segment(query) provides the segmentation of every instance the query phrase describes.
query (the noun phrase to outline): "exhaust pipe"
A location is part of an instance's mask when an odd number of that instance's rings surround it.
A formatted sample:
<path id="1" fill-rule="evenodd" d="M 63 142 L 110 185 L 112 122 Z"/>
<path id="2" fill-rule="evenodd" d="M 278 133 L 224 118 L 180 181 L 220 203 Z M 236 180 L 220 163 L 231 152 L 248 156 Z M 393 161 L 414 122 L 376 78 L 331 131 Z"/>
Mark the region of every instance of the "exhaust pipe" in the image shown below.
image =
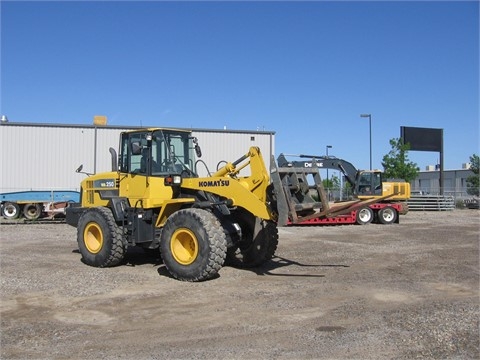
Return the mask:
<path id="1" fill-rule="evenodd" d="M 116 150 L 110 146 L 109 151 L 111 155 L 112 163 L 112 170 L 113 172 L 118 171 L 117 156 Z"/>

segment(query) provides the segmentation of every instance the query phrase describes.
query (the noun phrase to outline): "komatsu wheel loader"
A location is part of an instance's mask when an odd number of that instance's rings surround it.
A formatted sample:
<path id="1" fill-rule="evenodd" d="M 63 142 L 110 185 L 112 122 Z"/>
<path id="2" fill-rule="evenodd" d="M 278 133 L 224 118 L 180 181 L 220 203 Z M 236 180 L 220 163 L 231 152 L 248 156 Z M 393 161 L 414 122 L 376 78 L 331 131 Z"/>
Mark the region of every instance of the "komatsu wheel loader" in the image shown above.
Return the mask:
<path id="1" fill-rule="evenodd" d="M 306 185 L 305 169 L 300 169 L 299 173 L 283 172 L 278 169 L 272 157 L 271 164 L 272 182 L 259 148 L 253 147 L 236 161 L 227 163 L 216 172 L 207 177 L 197 177 L 195 154 L 201 156 L 200 146 L 189 130 L 154 128 L 130 131 L 121 133 L 119 153 L 111 148 L 112 168 L 110 172 L 90 175 L 81 182 L 80 202 L 66 208 L 66 222 L 77 228 L 77 242 L 83 260 L 86 264 L 97 267 L 109 267 L 121 264 L 128 248 L 134 246 L 150 249 L 159 249 L 164 265 L 174 278 L 185 281 L 202 281 L 214 277 L 226 262 L 238 267 L 252 267 L 259 266 L 273 257 L 278 245 L 278 226 L 308 218 L 334 215 L 326 202 L 317 202 L 307 195 L 312 190 Z M 239 176 L 244 169 L 250 170 L 247 176 Z M 345 205 L 336 212 L 344 211 Z"/>

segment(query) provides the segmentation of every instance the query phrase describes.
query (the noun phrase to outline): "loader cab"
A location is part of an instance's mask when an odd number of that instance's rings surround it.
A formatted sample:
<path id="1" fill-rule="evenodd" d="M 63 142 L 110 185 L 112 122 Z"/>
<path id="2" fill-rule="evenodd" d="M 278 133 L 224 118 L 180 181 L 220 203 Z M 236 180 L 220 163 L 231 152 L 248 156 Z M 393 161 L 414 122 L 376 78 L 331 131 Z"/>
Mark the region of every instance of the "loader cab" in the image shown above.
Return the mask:
<path id="1" fill-rule="evenodd" d="M 357 175 L 355 193 L 356 191 L 357 196 L 382 196 L 382 172 L 378 170 L 373 170 L 371 171 L 359 171 Z"/>
<path id="2" fill-rule="evenodd" d="M 195 176 L 194 169 L 194 149 L 193 138 L 190 132 L 186 131 L 159 129 L 150 129 L 148 130 L 125 132 L 121 134 L 121 139 L 118 168 L 121 173 L 158 177 L 165 177 L 172 174 L 178 174 L 184 177 L 190 177 Z"/>

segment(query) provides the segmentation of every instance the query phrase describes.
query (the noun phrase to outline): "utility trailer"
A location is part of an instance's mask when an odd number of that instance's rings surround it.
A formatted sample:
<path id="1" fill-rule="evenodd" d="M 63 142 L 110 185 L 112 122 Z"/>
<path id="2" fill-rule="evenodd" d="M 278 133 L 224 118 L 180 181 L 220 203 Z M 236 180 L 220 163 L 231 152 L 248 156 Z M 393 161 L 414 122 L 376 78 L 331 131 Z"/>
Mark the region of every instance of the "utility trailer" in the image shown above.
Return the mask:
<path id="1" fill-rule="evenodd" d="M 36 220 L 42 217 L 46 217 L 53 218 L 58 215 L 64 215 L 66 207 L 71 203 L 80 201 L 80 193 L 76 191 L 64 190 L 43 190 L 37 191 L 33 190 L 31 191 L 25 191 L 4 193 L 0 193 L 0 200 L 1 214 L 5 219 L 12 220 L 22 217 L 28 220 Z"/>

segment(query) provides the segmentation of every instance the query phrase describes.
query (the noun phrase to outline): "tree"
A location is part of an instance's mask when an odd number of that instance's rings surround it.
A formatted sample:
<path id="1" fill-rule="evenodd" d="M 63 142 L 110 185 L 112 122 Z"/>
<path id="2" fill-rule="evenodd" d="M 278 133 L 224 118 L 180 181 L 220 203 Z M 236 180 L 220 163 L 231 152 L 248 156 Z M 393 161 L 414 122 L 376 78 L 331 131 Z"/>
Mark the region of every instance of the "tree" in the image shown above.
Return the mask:
<path id="1" fill-rule="evenodd" d="M 328 179 L 324 179 L 322 180 L 323 186 L 327 193 L 328 197 L 329 201 L 330 200 L 332 192 L 333 191 L 339 191 L 340 187 L 340 180 L 336 175 L 332 174 L 332 176 Z"/>
<path id="2" fill-rule="evenodd" d="M 409 143 L 404 144 L 402 140 L 398 138 L 394 138 L 389 141 L 392 149 L 383 158 L 382 165 L 384 168 L 384 178 L 387 179 L 392 178 L 399 179 L 403 179 L 407 182 L 410 182 L 417 177 L 419 170 L 418 165 L 408 159 L 408 151 L 410 147 Z"/>
<path id="3" fill-rule="evenodd" d="M 480 159 L 479 155 L 473 154 L 470 158 L 470 165 L 471 163 L 470 169 L 474 174 L 474 175 L 467 177 L 466 181 L 467 183 L 467 193 L 471 195 L 478 196 L 480 195 L 480 177 L 479 173 L 480 167 Z"/>
<path id="4" fill-rule="evenodd" d="M 339 190 L 340 186 L 340 179 L 334 174 L 329 178 L 331 179 L 323 179 L 322 182 L 325 189 L 335 190 Z"/>

